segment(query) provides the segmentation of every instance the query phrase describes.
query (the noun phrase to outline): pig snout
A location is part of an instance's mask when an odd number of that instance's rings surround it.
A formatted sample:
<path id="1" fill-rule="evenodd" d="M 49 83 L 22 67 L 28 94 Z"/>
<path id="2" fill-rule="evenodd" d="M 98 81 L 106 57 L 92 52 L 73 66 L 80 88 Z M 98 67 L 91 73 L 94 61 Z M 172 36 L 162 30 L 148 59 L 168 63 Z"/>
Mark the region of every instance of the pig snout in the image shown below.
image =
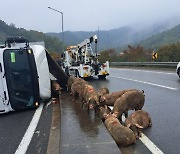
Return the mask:
<path id="1" fill-rule="evenodd" d="M 94 107 L 94 105 L 93 104 L 89 104 L 89 109 L 93 109 Z"/>
<path id="2" fill-rule="evenodd" d="M 102 95 L 100 98 L 100 102 L 105 102 L 105 99 Z"/>
<path id="3" fill-rule="evenodd" d="M 108 119 L 106 118 L 111 114 L 105 113 L 103 115 L 104 119 Z"/>
<path id="4" fill-rule="evenodd" d="M 112 114 L 116 119 L 118 116 L 118 112 L 113 112 Z"/>

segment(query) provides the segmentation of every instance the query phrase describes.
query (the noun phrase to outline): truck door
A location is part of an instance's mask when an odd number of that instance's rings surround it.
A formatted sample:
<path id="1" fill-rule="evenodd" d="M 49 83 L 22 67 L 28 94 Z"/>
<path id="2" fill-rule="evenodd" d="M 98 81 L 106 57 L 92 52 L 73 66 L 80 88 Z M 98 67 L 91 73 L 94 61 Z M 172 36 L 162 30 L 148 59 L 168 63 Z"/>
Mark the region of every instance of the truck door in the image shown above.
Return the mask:
<path id="1" fill-rule="evenodd" d="M 32 59 L 31 56 L 32 52 L 31 50 L 23 49 L 8 49 L 4 51 L 3 59 L 4 57 L 5 74 L 7 85 L 11 107 L 15 110 L 17 110 L 25 108 L 34 107 L 37 105 L 39 98 L 39 90 L 38 92 L 39 87 L 38 86 L 37 71 L 35 66 L 35 62 L 32 63 Z"/>
<path id="2" fill-rule="evenodd" d="M 2 65 L 0 62 L 0 88 L 1 86 L 0 91 L 0 112 L 4 112 L 5 110 L 5 105 L 4 92 L 3 84 L 2 81 L 3 83 L 2 78 L 2 72 L 3 74 L 2 69 Z"/>

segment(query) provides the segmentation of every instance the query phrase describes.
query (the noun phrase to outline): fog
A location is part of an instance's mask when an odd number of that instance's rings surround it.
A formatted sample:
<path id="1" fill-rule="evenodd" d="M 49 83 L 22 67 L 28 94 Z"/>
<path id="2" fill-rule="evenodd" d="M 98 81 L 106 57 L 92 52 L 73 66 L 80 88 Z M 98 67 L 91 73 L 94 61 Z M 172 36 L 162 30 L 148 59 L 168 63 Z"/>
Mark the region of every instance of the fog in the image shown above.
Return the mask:
<path id="1" fill-rule="evenodd" d="M 35 0 L 1 0 L 0 11 L 0 20 L 2 20 L 9 24 L 13 23 L 16 27 L 20 27 L 24 28 L 28 30 L 35 30 L 43 32 L 61 32 L 62 28 L 62 14 L 47 8 L 51 7 L 62 12 L 63 12 L 63 21 L 64 31 L 94 31 L 98 29 L 103 30 L 107 30 L 117 28 L 124 26 L 132 26 L 137 29 L 143 28 L 147 26 L 154 25 L 157 23 L 169 22 L 169 25 L 173 26 L 180 23 L 180 10 L 179 8 L 180 4 L 179 0 L 139 0 L 74 0 Z"/>

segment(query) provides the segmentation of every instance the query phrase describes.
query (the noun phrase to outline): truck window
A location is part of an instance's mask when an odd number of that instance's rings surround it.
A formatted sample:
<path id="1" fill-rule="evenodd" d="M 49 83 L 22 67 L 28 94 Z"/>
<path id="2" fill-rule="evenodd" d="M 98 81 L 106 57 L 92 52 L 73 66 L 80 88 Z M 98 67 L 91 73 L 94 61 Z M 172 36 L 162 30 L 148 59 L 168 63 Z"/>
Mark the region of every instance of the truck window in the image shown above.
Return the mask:
<path id="1" fill-rule="evenodd" d="M 32 107 L 34 104 L 35 98 L 34 100 L 33 90 L 33 86 L 32 77 L 31 73 L 29 60 L 27 50 L 23 49 L 6 49 L 4 53 L 4 59 L 5 71 L 6 69 L 5 75 L 7 82 L 9 97 L 11 105 L 14 110 L 19 109 L 30 107 Z"/>

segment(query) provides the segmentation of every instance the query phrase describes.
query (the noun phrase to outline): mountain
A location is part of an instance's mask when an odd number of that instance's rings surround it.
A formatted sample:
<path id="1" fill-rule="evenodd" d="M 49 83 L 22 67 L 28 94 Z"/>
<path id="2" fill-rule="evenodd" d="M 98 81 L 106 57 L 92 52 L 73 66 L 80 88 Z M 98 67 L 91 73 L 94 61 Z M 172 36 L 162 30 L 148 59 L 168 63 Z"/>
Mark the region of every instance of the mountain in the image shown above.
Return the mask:
<path id="1" fill-rule="evenodd" d="M 158 23 L 154 25 L 147 26 L 143 28 L 137 25 L 135 26 L 126 26 L 115 29 L 109 30 L 107 31 L 103 30 L 87 32 L 85 31 L 65 31 L 64 34 L 64 41 L 67 46 L 74 45 L 76 45 L 81 42 L 85 39 L 90 37 L 95 34 L 98 35 L 98 42 L 99 42 L 98 46 L 99 50 L 101 50 L 109 48 L 115 48 L 120 50 L 120 49 L 129 44 L 135 44 L 156 34 L 168 29 L 172 27 L 172 24 L 171 24 L 167 22 L 162 22 L 164 23 Z M 62 40 L 62 33 L 45 33 L 49 36 L 57 37 L 60 40 Z"/>
<path id="2" fill-rule="evenodd" d="M 178 25 L 172 28 L 172 27 L 176 23 L 172 24 L 167 22 L 162 22 L 164 23 L 158 23 L 154 25 L 150 25 L 143 28 L 143 27 L 137 25 L 135 26 L 126 26 L 115 29 L 104 31 L 106 30 L 92 31 L 88 32 L 84 31 L 65 31 L 64 34 L 64 42 L 66 46 L 72 45 L 76 45 L 81 42 L 85 39 L 90 37 L 95 34 L 98 35 L 98 51 L 103 50 L 109 48 L 114 48 L 118 51 L 120 52 L 125 47 L 129 44 L 134 45 L 139 44 L 147 48 L 155 48 L 161 45 L 172 43 L 174 43 L 178 41 L 180 41 L 180 25 Z M 32 30 L 28 31 L 23 28 L 16 28 L 14 24 L 9 24 L 11 25 L 6 24 L 4 21 L 0 20 L 0 44 L 4 43 L 5 40 L 7 36 L 22 36 L 26 37 L 29 41 L 37 42 L 44 41 L 47 49 L 50 51 L 62 52 L 63 44 L 61 37 L 63 35 L 60 33 L 44 33 Z"/>
<path id="3" fill-rule="evenodd" d="M 14 24 L 9 24 L 11 25 L 6 24 L 4 21 L 0 20 L 0 44 L 4 44 L 5 41 L 7 36 L 23 36 L 29 40 L 31 42 L 39 42 L 44 41 L 47 49 L 50 51 L 53 51 L 60 52 L 60 51 L 62 48 L 62 42 L 60 42 L 57 38 L 48 36 L 41 32 L 36 31 L 32 30 L 28 31 L 22 28 L 16 28 Z"/>
<path id="4" fill-rule="evenodd" d="M 168 30 L 157 34 L 142 41 L 137 44 L 139 44 L 145 47 L 146 48 L 156 48 L 163 45 L 174 44 L 172 43 L 180 42 L 180 24 Z"/>

